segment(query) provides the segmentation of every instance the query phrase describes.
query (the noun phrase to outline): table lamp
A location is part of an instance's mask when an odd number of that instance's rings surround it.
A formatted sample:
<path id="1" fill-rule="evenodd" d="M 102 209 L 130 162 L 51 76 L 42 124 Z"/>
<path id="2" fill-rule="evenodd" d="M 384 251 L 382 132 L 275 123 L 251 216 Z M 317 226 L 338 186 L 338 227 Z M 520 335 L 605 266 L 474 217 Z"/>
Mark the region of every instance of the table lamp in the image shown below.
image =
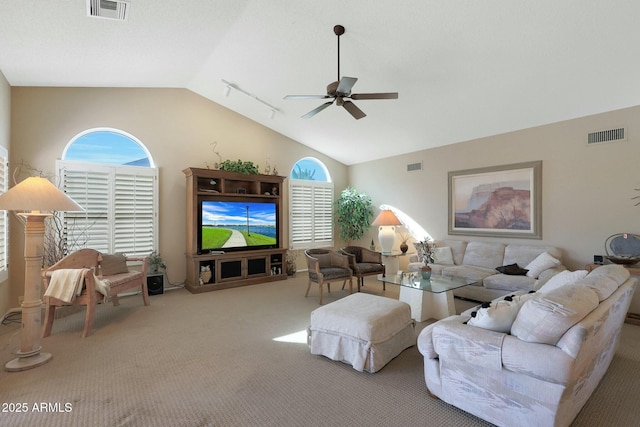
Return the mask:
<path id="1" fill-rule="evenodd" d="M 382 210 L 371 225 L 378 226 L 379 230 L 378 238 L 381 246 L 381 250 L 382 254 L 390 254 L 392 251 L 396 237 L 395 226 L 402 225 L 400 221 L 391 210 Z"/>
<path id="2" fill-rule="evenodd" d="M 30 211 L 16 214 L 25 218 L 25 243 L 24 247 L 25 269 L 24 299 L 21 305 L 22 313 L 20 350 L 16 354 L 16 358 L 8 362 L 5 366 L 6 371 L 23 371 L 43 365 L 51 359 L 52 354 L 41 352 L 41 311 L 42 307 L 41 292 L 42 282 L 41 273 L 44 243 L 45 225 L 45 217 L 53 215 L 41 211 L 80 211 L 84 209 L 56 187 L 47 179 L 40 177 L 29 177 L 13 187 L 8 191 L 0 196 L 0 210 L 23 211 Z"/>

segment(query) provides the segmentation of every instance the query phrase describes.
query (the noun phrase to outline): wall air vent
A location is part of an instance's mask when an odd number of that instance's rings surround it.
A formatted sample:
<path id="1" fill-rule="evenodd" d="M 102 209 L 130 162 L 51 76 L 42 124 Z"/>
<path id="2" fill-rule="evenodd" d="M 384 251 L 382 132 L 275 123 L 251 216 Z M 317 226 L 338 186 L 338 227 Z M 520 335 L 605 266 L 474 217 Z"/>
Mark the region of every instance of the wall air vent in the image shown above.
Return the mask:
<path id="1" fill-rule="evenodd" d="M 123 21 L 127 20 L 130 7 L 130 1 L 126 0 L 87 0 L 87 16 L 108 19 L 119 20 Z"/>
<path id="2" fill-rule="evenodd" d="M 592 132 L 588 134 L 588 144 L 594 144 L 608 142 L 622 141 L 626 140 L 626 132 L 624 127 L 619 128 Z"/>
<path id="3" fill-rule="evenodd" d="M 407 172 L 418 171 L 422 170 L 423 167 L 422 162 L 418 162 L 418 163 L 407 164 Z"/>

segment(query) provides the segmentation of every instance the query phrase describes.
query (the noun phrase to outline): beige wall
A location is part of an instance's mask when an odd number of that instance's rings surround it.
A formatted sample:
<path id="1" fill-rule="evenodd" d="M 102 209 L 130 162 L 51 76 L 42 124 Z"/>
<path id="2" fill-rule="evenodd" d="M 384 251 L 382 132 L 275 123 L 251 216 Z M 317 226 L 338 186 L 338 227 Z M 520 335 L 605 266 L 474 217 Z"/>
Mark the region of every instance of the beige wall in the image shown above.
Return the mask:
<path id="1" fill-rule="evenodd" d="M 140 139 L 147 147 L 160 171 L 160 252 L 168 265 L 168 274 L 170 283 L 182 283 L 185 278 L 185 178 L 182 170 L 188 167 L 206 167 L 218 161 L 211 144 L 217 140 L 217 148 L 223 159 L 253 161 L 263 170 L 267 158 L 280 175 L 288 175 L 295 162 L 302 157 L 313 156 L 324 162 L 328 168 L 338 191 L 346 186 L 347 167 L 286 137 L 187 90 L 178 89 L 49 88 L 15 87 L 11 89 L 11 149 L 11 170 L 22 161 L 49 174 L 55 170 L 55 160 L 59 159 L 68 141 L 83 130 L 96 127 L 110 127 L 125 131 Z M 11 233 L 11 256 L 18 259 L 22 248 L 21 233 Z M 12 283 L 20 283 L 22 266 L 12 265 L 11 272 Z M 17 299 L 21 286 L 12 286 L 12 299 Z M 285 242 L 289 238 L 285 226 Z"/>
<path id="2" fill-rule="evenodd" d="M 636 131 L 640 122 L 640 107 L 626 109 L 475 140 L 357 165 L 349 168 L 349 184 L 371 196 L 376 206 L 383 203 L 393 205 L 410 215 L 436 239 L 448 237 L 448 172 L 453 171 L 539 160 L 543 161 L 542 184 L 542 240 L 518 240 L 528 244 L 552 244 L 564 249 L 567 266 L 577 269 L 592 261 L 594 254 L 604 254 L 604 241 L 612 234 L 626 232 L 640 234 L 640 206 L 635 207 L 631 198 L 640 194 L 640 172 L 638 166 L 640 159 L 640 136 Z M 627 127 L 627 141 L 586 146 L 587 132 L 621 127 Z M 424 169 L 418 172 L 406 172 L 406 164 L 423 161 Z M 502 241 L 506 239 L 481 238 L 488 241 Z M 470 237 L 450 236 L 462 240 Z"/>
<path id="3" fill-rule="evenodd" d="M 10 99 L 11 89 L 6 79 L 0 70 L 0 145 L 8 150 L 10 146 Z M 3 315 L 10 307 L 9 301 L 10 289 L 9 280 L 6 280 L 0 283 L 0 315 Z"/>
<path id="4" fill-rule="evenodd" d="M 556 245 L 564 249 L 567 266 L 576 269 L 591 261 L 593 254 L 604 254 L 604 242 L 611 234 L 625 232 L 640 234 L 640 209 L 631 198 L 640 194 L 640 174 L 636 171 L 640 155 L 640 137 L 635 132 L 640 116 L 640 107 L 636 107 L 389 158 L 347 167 L 298 143 L 186 90 L 176 89 L 35 88 L 9 87 L 3 77 L 0 81 L 0 143 L 7 145 L 9 116 L 11 127 L 11 167 L 23 161 L 50 174 L 66 143 L 79 132 L 94 127 L 113 127 L 133 134 L 147 146 L 160 170 L 160 251 L 169 265 L 169 278 L 172 283 L 183 282 L 185 275 L 184 248 L 185 214 L 184 210 L 185 180 L 181 170 L 188 166 L 203 167 L 217 161 L 210 143 L 217 141 L 222 158 L 250 160 L 263 167 L 267 158 L 286 176 L 296 160 L 304 156 L 314 156 L 325 162 L 339 191 L 348 184 L 371 195 L 375 205 L 384 203 L 396 206 L 412 216 L 436 239 L 447 236 L 447 173 L 451 171 L 539 160 L 543 160 L 542 221 L 543 240 L 518 240 L 523 243 Z M 0 311 L 15 304 L 22 288 L 22 229 L 12 220 L 10 253 L 11 267 L 11 292 L 7 283 L 0 283 Z M 627 141 L 586 146 L 586 134 L 590 131 L 620 127 L 627 127 Z M 417 172 L 406 172 L 406 163 L 424 162 L 424 170 Z M 361 243 L 367 245 L 377 233 L 373 230 Z M 480 238 L 489 241 L 506 239 Z"/>

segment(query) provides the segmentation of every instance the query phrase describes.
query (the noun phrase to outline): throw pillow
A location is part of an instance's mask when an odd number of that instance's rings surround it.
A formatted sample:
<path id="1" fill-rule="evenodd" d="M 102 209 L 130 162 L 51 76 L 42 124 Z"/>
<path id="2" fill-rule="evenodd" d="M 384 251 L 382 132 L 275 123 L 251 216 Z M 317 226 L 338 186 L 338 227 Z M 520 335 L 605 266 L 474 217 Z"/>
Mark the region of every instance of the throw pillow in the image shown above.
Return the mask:
<path id="1" fill-rule="evenodd" d="M 531 278 L 537 278 L 544 271 L 550 268 L 552 268 L 560 264 L 560 261 L 552 256 L 547 252 L 543 252 L 525 267 L 528 271 L 526 275 Z"/>
<path id="2" fill-rule="evenodd" d="M 436 247 L 434 250 L 434 259 L 435 263 L 440 264 L 453 265 L 454 263 L 451 247 Z"/>
<path id="3" fill-rule="evenodd" d="M 576 283 L 572 285 L 567 285 L 558 289 L 551 291 L 545 295 L 538 292 L 535 297 L 524 303 L 517 316 L 511 328 L 511 334 L 523 341 L 555 345 L 565 333 L 569 329 L 597 307 L 599 303 L 598 297 L 592 289 Z"/>
<path id="4" fill-rule="evenodd" d="M 524 269 L 518 266 L 517 263 L 516 263 L 508 265 L 495 268 L 498 272 L 509 275 L 526 275 L 528 271 L 527 269 Z"/>
<path id="5" fill-rule="evenodd" d="M 122 273 L 126 273 L 129 271 L 126 262 L 126 258 L 125 254 L 121 253 L 117 253 L 113 254 L 101 254 L 102 259 L 100 262 L 101 272 L 103 276 L 109 276 Z"/>
<path id="6" fill-rule="evenodd" d="M 555 275 L 544 284 L 538 291 L 541 293 L 546 294 L 554 290 L 562 287 L 566 285 L 572 284 L 584 278 L 587 274 L 587 270 L 579 270 L 573 271 L 565 270 Z"/>
<path id="7" fill-rule="evenodd" d="M 480 309 L 471 313 L 471 317 L 466 324 L 497 332 L 509 333 L 521 307 L 524 303 L 534 295 L 533 293 L 519 295 L 510 295 L 499 301 L 494 301 L 491 303 L 483 303 Z"/>

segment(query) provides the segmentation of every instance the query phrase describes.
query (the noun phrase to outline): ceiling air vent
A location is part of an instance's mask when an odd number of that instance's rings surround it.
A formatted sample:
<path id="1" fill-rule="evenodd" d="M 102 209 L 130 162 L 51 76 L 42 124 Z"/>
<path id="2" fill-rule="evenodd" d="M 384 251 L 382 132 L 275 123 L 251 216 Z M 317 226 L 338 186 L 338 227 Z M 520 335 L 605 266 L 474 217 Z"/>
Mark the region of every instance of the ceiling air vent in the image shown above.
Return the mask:
<path id="1" fill-rule="evenodd" d="M 119 20 L 123 21 L 127 20 L 128 14 L 130 7 L 130 2 L 126 0 L 87 0 L 87 12 L 88 16 L 109 19 Z"/>
<path id="2" fill-rule="evenodd" d="M 422 162 L 418 162 L 418 163 L 407 164 L 407 172 L 418 171 L 422 170 Z"/>
<path id="3" fill-rule="evenodd" d="M 595 144 L 599 143 L 608 142 L 622 141 L 626 140 L 626 135 L 625 128 L 625 127 L 607 130 L 592 132 L 588 134 L 588 144 Z"/>

